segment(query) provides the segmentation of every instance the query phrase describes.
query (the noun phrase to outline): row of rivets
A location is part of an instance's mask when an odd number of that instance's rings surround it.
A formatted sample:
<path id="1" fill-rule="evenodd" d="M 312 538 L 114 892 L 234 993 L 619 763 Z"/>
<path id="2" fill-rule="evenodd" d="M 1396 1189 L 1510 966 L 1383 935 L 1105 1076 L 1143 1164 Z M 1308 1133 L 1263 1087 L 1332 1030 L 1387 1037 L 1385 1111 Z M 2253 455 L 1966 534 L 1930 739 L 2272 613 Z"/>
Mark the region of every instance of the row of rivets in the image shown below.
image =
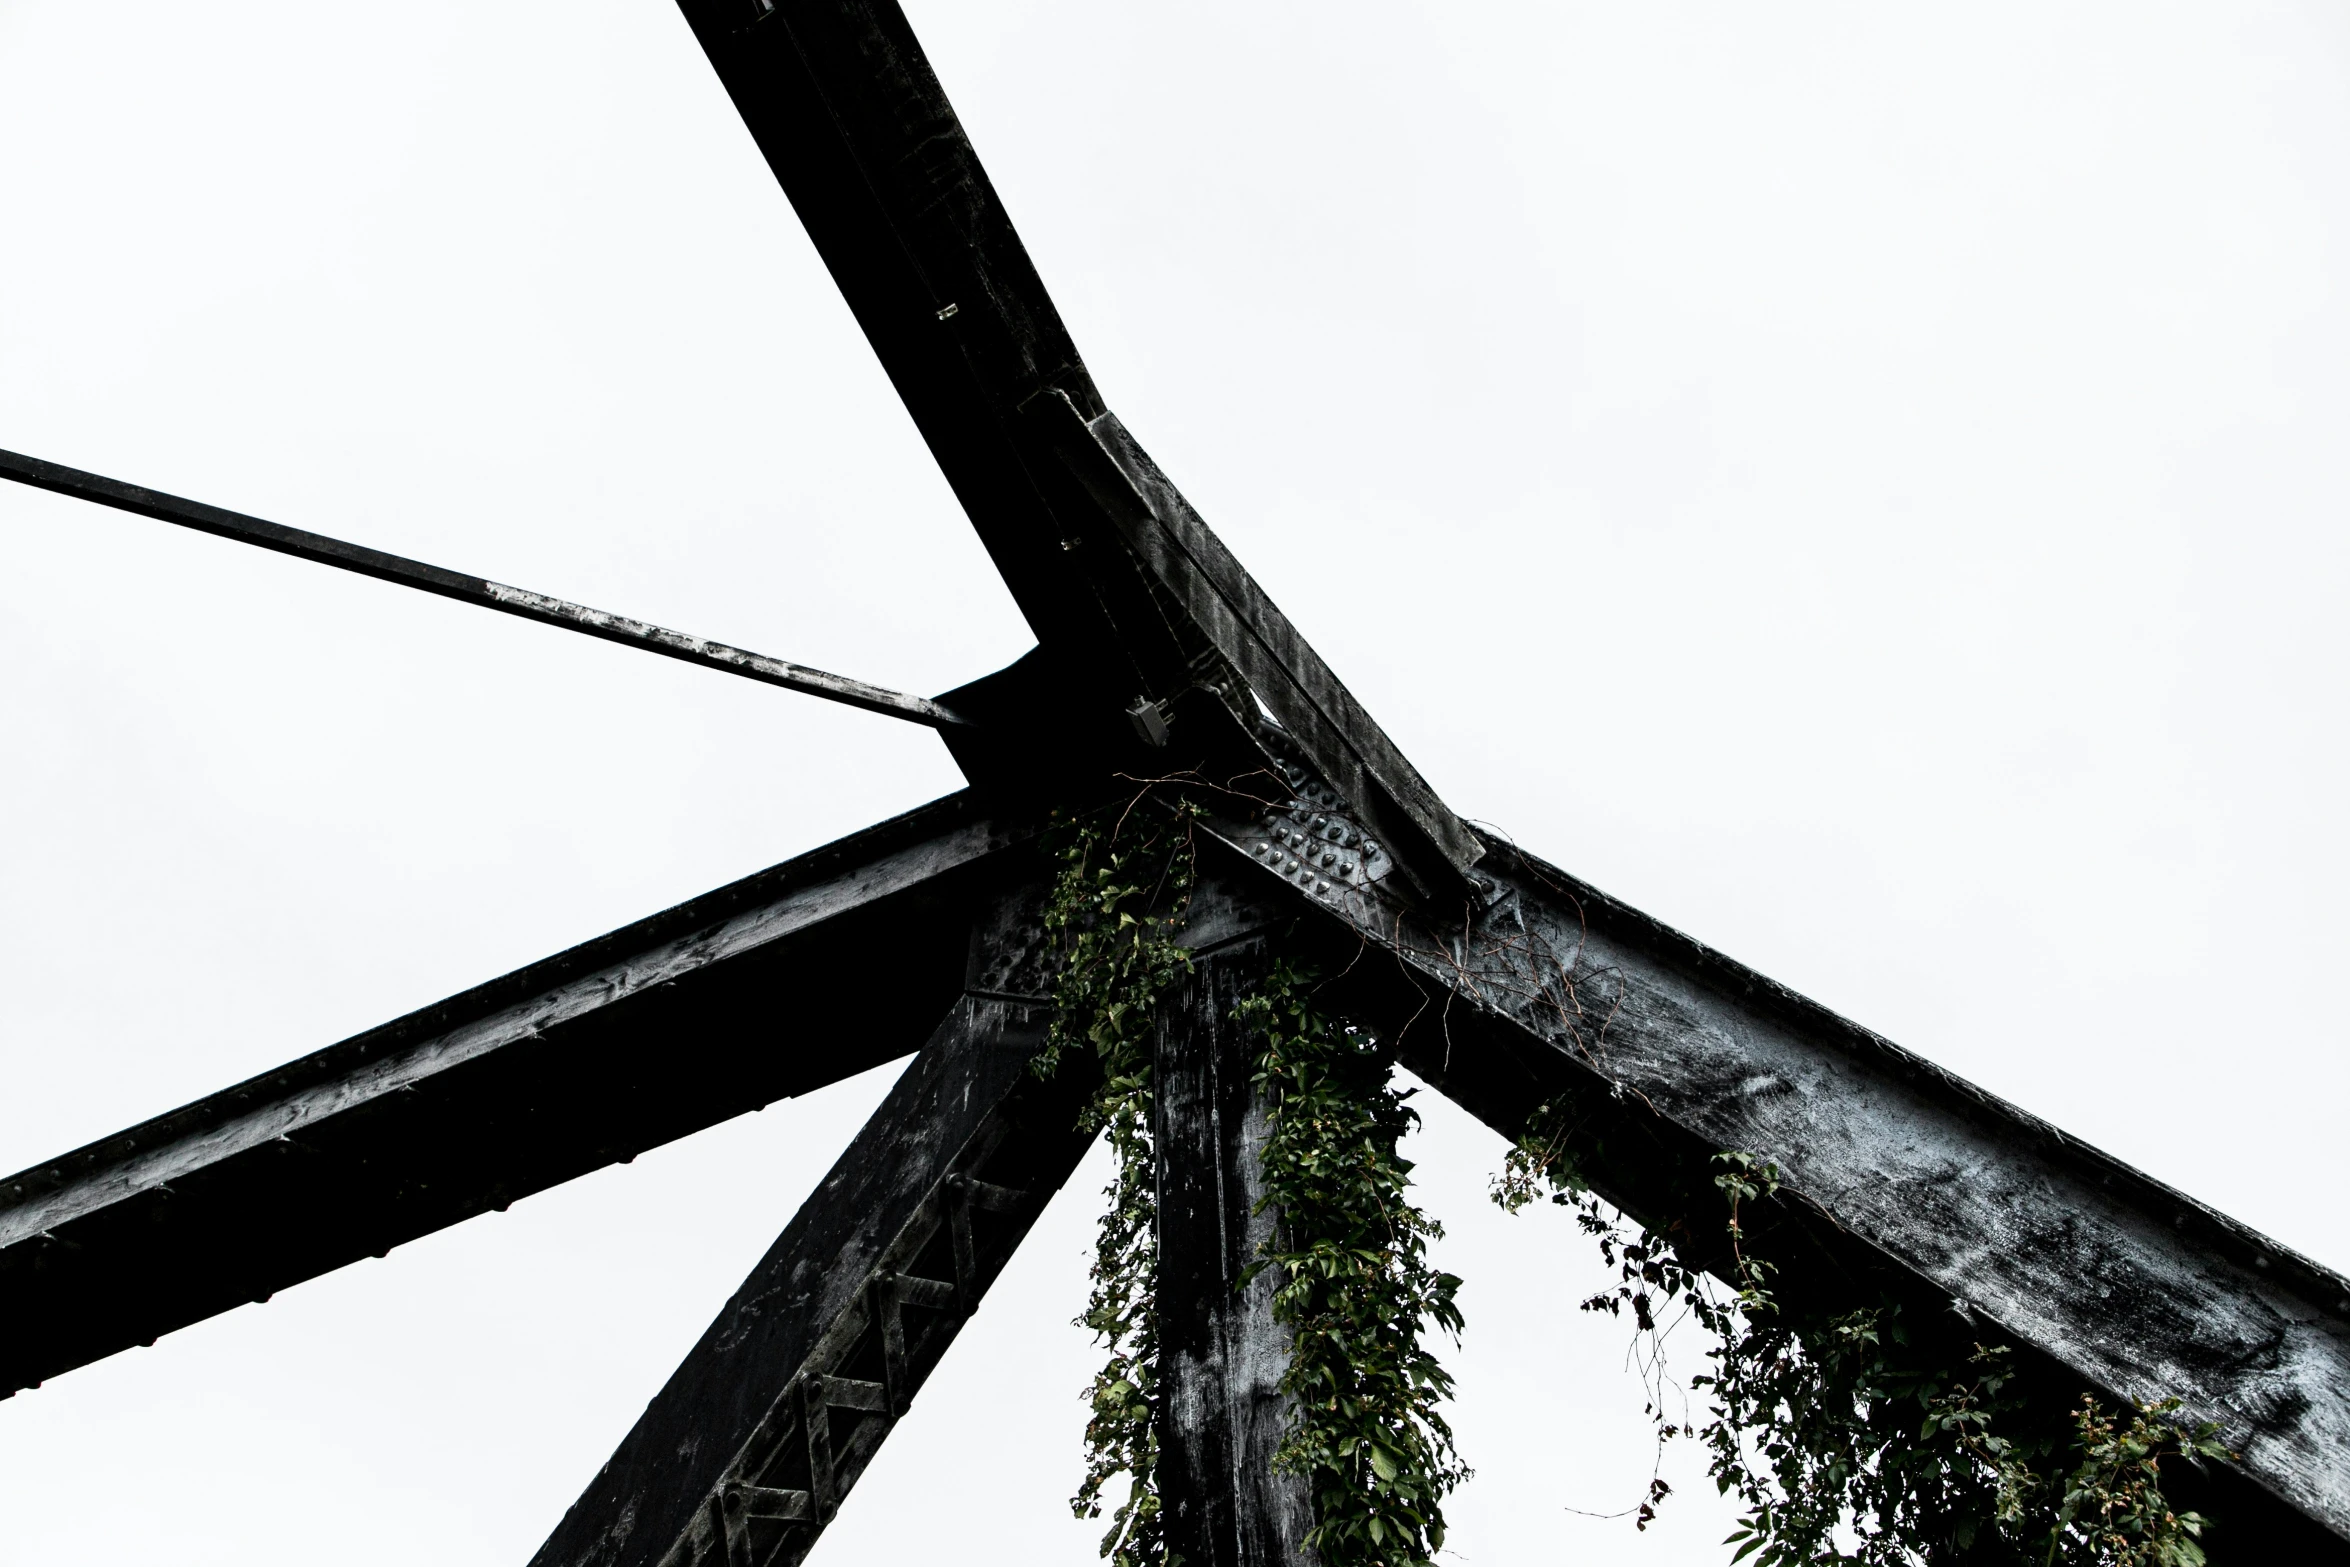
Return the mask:
<path id="1" fill-rule="evenodd" d="M 1358 868 L 1326 850 L 1317 860 L 1310 858 L 1302 860 L 1284 851 L 1283 846 L 1260 844 L 1253 849 L 1256 856 L 1267 861 L 1274 868 L 1308 886 L 1316 885 L 1316 866 L 1334 869 L 1341 880 L 1352 880 Z M 1319 891 L 1326 894 L 1332 891 L 1329 882 L 1321 879 L 1318 884 Z"/>
<path id="2" fill-rule="evenodd" d="M 1318 867 L 1333 870 L 1343 881 L 1369 875 L 1368 862 L 1380 853 L 1379 845 L 1334 810 L 1341 804 L 1338 795 L 1322 786 L 1310 769 L 1277 753 L 1279 769 L 1297 796 L 1287 809 L 1290 819 L 1298 824 L 1298 831 L 1276 826 L 1274 835 L 1283 848 L 1302 852 L 1304 862 L 1289 857 L 1286 862 L 1291 875 Z M 1359 846 L 1362 860 L 1359 866 L 1351 856 L 1337 852 Z M 1319 842 L 1337 846 L 1332 849 L 1321 849 Z M 1272 853 L 1276 860 L 1284 858 L 1278 849 Z M 1309 845 L 1309 834 L 1318 843 Z M 1277 738 L 1277 731 L 1266 738 Z"/>

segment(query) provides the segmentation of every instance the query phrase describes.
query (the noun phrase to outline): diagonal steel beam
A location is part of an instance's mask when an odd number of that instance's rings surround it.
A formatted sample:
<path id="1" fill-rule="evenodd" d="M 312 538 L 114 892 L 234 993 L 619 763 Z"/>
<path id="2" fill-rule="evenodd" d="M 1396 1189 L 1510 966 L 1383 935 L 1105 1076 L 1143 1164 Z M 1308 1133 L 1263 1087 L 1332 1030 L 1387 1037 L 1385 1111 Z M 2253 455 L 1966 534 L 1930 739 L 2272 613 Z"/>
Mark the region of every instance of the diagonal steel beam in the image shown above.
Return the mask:
<path id="1" fill-rule="evenodd" d="M 913 1050 L 963 984 L 971 908 L 1027 829 L 989 817 L 968 794 L 948 798 L 0 1181 L 0 1395 L 484 1212 L 781 1098 L 807 1092 Z"/>
<path id="2" fill-rule="evenodd" d="M 1172 738 L 1188 759 L 1234 769 L 1257 759 L 1247 740 L 1262 701 L 1347 799 L 1388 837 L 1408 875 L 1429 890 L 1453 894 L 1484 845 L 1445 805 L 1107 409 L 908 23 L 892 0 L 680 0 L 685 15 L 1049 657 L 1056 727 L 1124 707 L 1153 744 Z M 1105 761 L 1136 771 L 1136 759 L 1112 753 Z"/>
<path id="3" fill-rule="evenodd" d="M 1016 888 L 975 926 L 967 987 L 871 1119 L 621 1442 L 617 1451 L 532 1559 L 533 1567 L 791 1567 L 807 1554 L 1047 1201 L 1074 1168 L 1088 1140 L 1075 1129 L 1088 1078 L 1080 1059 L 1045 1083 L 1029 1069 L 1048 1022 L 1037 919 L 1042 887 Z"/>
<path id="4" fill-rule="evenodd" d="M 522 618 L 941 730 L 964 726 L 963 717 L 939 703 L 566 601 L 1 449 L 0 478 Z"/>
<path id="5" fill-rule="evenodd" d="M 2350 1559 L 2350 1281 L 1508 844 L 1491 843 L 1465 924 L 1436 925 L 1394 891 L 1386 849 L 1292 750 L 1286 765 L 1301 797 L 1293 807 L 1258 819 L 1224 818 L 1215 830 L 1245 863 L 1222 874 L 1283 886 L 1331 962 L 1345 1006 L 1401 1043 L 1406 1064 L 1507 1136 L 1517 1136 L 1535 1105 L 1556 1102 L 1584 1128 L 1593 1185 L 1646 1218 L 1680 1219 L 1692 1184 L 1708 1200 L 1709 1155 L 1736 1148 L 1776 1161 L 1808 1221 L 1801 1242 L 1827 1277 L 1905 1281 L 2108 1392 L 2131 1400 L 2181 1396 L 2187 1418 L 2219 1421 L 2248 1481 L 2316 1530 L 2239 1496 L 2238 1550 L 2272 1530 L 2277 1548 Z"/>

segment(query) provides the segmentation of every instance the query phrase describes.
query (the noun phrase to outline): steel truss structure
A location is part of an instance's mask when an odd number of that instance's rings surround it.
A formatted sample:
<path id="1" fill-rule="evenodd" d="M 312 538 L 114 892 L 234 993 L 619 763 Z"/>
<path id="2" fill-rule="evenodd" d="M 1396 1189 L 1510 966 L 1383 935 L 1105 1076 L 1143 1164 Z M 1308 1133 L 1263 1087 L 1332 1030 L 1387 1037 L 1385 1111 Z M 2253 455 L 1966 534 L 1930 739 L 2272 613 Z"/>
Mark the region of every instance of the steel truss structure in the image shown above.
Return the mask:
<path id="1" fill-rule="evenodd" d="M 1157 1020 L 1166 1491 L 1172 1546 L 1197 1567 L 1299 1561 L 1308 1503 L 1262 1462 L 1280 1436 L 1282 1347 L 1264 1288 L 1234 1288 L 1263 1231 L 1247 1047 L 1230 1020 L 1232 999 L 1279 954 L 1324 962 L 1338 1008 L 1396 1043 L 1402 1064 L 1509 1137 L 1549 1103 L 1583 1127 L 1596 1189 L 1637 1215 L 1683 1212 L 1685 1171 L 1734 1146 L 1776 1161 L 1791 1200 L 1771 1244 L 1817 1278 L 1952 1309 L 2068 1380 L 2122 1398 L 2182 1397 L 2185 1417 L 2217 1420 L 2241 1461 L 2178 1483 L 2224 1520 L 2230 1558 L 2350 1559 L 2350 1282 L 1462 821 L 1435 794 L 1104 404 L 894 0 L 681 0 L 696 35 L 1039 640 L 1016 665 L 933 699 L 914 697 L 36 460 L 0 453 L 0 475 L 935 727 L 971 782 L 963 791 L 0 1182 L 0 1394 L 14 1391 L 758 1107 L 912 1054 L 888 1098 L 533 1558 L 533 1567 L 788 1567 L 805 1556 L 1081 1150 L 1078 1076 L 1042 1082 L 1028 1069 L 1050 1019 L 1051 968 L 1039 926 L 1053 870 L 1036 843 L 1051 813 L 1127 800 L 1137 777 L 1208 780 L 1188 979 Z"/>

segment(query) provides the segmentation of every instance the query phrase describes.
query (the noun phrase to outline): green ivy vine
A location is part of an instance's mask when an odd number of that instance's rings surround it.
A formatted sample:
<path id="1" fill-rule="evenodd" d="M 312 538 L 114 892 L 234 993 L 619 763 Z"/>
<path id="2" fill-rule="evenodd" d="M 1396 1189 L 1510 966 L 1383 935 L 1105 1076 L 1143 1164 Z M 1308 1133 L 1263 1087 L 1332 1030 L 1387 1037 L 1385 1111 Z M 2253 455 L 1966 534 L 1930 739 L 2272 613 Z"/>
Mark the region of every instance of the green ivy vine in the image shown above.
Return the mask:
<path id="1" fill-rule="evenodd" d="M 1234 1013 L 1263 1044 L 1254 1080 L 1270 1101 L 1263 1204 L 1278 1211 L 1278 1234 L 1249 1275 L 1275 1271 L 1274 1317 L 1292 1331 L 1292 1354 L 1281 1388 L 1291 1398 L 1292 1418 L 1274 1466 L 1306 1477 L 1316 1512 L 1307 1542 L 1326 1567 L 1393 1567 L 1428 1562 L 1444 1543 L 1442 1497 L 1467 1477 L 1441 1409 L 1453 1380 L 1422 1341 L 1430 1323 L 1457 1339 L 1463 1323 L 1455 1298 L 1462 1281 L 1430 1264 L 1427 1245 L 1443 1232 L 1408 1196 L 1410 1162 L 1398 1156 L 1398 1142 L 1418 1117 L 1392 1083 L 1393 1053 L 1376 1037 L 1331 1017 L 1314 1004 L 1311 976 L 1286 961 L 1276 965 Z"/>
<path id="2" fill-rule="evenodd" d="M 1777 1196 L 1778 1171 L 1745 1152 L 1716 1155 L 1711 1183 L 1723 1202 L 1718 1283 L 1682 1250 L 1702 1230 L 1637 1227 L 1596 1195 L 1579 1173 L 1562 1124 L 1545 1107 L 1508 1157 L 1492 1196 L 1512 1213 L 1542 1199 L 1569 1209 L 1617 1278 L 1581 1308 L 1632 1320 L 1659 1442 L 1696 1439 L 1716 1485 L 1741 1504 L 1733 1562 L 1911 1567 L 1957 1559 L 2008 1567 L 2205 1567 L 2204 1519 L 2165 1500 L 2162 1463 L 2228 1456 L 2213 1427 L 2180 1424 L 2176 1399 L 2118 1409 L 2090 1393 L 2072 1403 L 2017 1365 L 2007 1347 L 1973 1342 L 1946 1322 L 1915 1319 L 1894 1298 L 1840 1310 L 1774 1286 L 1775 1266 L 1750 1247 L 1746 1216 Z M 1326 1567 L 1424 1567 L 1444 1545 L 1443 1498 L 1467 1476 L 1442 1411 L 1452 1380 L 1422 1339 L 1429 1327 L 1459 1337 L 1458 1279 L 1434 1268 L 1427 1251 L 1442 1229 L 1409 1199 L 1410 1166 L 1397 1147 L 1416 1117 L 1394 1085 L 1391 1047 L 1318 1006 L 1313 975 L 1278 962 L 1234 1012 L 1259 1045 L 1254 1081 L 1268 1101 L 1264 1202 L 1277 1226 L 1248 1277 L 1275 1274 L 1274 1315 L 1293 1335 L 1283 1386 L 1292 1414 L 1275 1466 L 1305 1478 L 1315 1511 L 1307 1543 Z M 1116 1567 L 1169 1567 L 1158 1478 L 1157 1220 L 1151 1051 L 1158 1003 L 1191 963 L 1179 941 L 1195 877 L 1194 808 L 1179 801 L 1069 828 L 1045 926 L 1059 953 L 1054 1023 L 1036 1069 L 1049 1075 L 1070 1050 L 1091 1050 L 1101 1072 L 1083 1124 L 1105 1135 L 1115 1157 L 1083 1318 L 1108 1352 L 1087 1392 L 1086 1471 L 1072 1508 L 1098 1519 L 1119 1476 L 1128 1482 L 1100 1551 Z M 1689 1381 L 1711 1407 L 1703 1420 L 1672 1413 L 1663 1341 L 1684 1320 L 1705 1334 L 1707 1369 Z M 1644 1529 L 1671 1490 L 1659 1476 L 1635 1511 Z"/>
<path id="3" fill-rule="evenodd" d="M 2228 1457 L 2214 1426 L 2180 1426 L 2173 1399 L 2117 1411 L 2090 1393 L 2073 1406 L 2023 1376 L 2006 1347 L 1970 1343 L 1907 1318 L 1896 1300 L 1844 1312 L 1785 1298 L 1772 1285 L 1773 1265 L 1751 1253 L 1743 1215 L 1778 1192 L 1777 1169 L 1745 1152 L 1719 1153 L 1713 1183 L 1725 1200 L 1728 1293 L 1686 1259 L 1671 1236 L 1631 1226 L 1585 1184 L 1554 1121 L 1545 1111 L 1509 1156 L 1492 1196 L 1512 1213 L 1542 1197 L 1571 1210 L 1617 1275 L 1617 1283 L 1582 1303 L 1582 1310 L 1631 1317 L 1651 1379 L 1650 1409 L 1660 1446 L 1678 1436 L 1698 1439 L 1716 1485 L 1743 1505 L 1732 1561 L 1907 1567 L 1950 1560 L 2035 1567 L 2203 1567 L 2205 1519 L 2167 1503 L 2160 1485 L 2162 1460 Z M 1662 1339 L 1680 1319 L 1693 1321 L 1707 1336 L 1708 1371 L 1690 1380 L 1712 1406 L 1703 1425 L 1667 1414 Z M 1657 1477 L 1637 1513 L 1643 1529 L 1671 1488 Z"/>
<path id="4" fill-rule="evenodd" d="M 1440 1409 L 1452 1380 L 1421 1340 L 1429 1323 L 1458 1337 L 1457 1278 L 1433 1269 L 1426 1249 L 1442 1230 L 1407 1198 L 1409 1168 L 1396 1144 L 1417 1117 L 1391 1083 L 1392 1053 L 1378 1040 L 1323 1013 L 1303 970 L 1278 964 L 1234 1012 L 1260 1044 L 1254 1080 L 1270 1101 L 1263 1206 L 1276 1214 L 1275 1235 L 1246 1277 L 1275 1272 L 1274 1315 L 1294 1336 L 1284 1387 L 1293 1414 L 1274 1464 L 1305 1479 L 1316 1509 L 1308 1541 L 1326 1567 L 1424 1567 L 1443 1541 L 1442 1497 L 1466 1477 Z M 1071 1505 L 1079 1517 L 1100 1518 L 1112 1482 L 1128 1478 L 1100 1551 L 1116 1567 L 1169 1567 L 1158 1482 L 1155 1149 L 1152 1138 L 1152 1034 L 1157 1003 L 1191 961 L 1178 942 L 1194 880 L 1193 806 L 1178 802 L 1171 811 L 1130 809 L 1112 831 L 1091 822 L 1071 830 L 1044 924 L 1062 959 L 1053 994 L 1055 1020 L 1036 1070 L 1053 1073 L 1068 1050 L 1090 1049 L 1100 1062 L 1102 1082 L 1084 1113 L 1084 1126 L 1105 1133 L 1117 1163 L 1097 1229 L 1088 1305 L 1081 1320 L 1108 1352 L 1087 1392 L 1086 1473 Z"/>
<path id="5" fill-rule="evenodd" d="M 1035 1069 L 1046 1077 L 1058 1070 L 1064 1050 L 1090 1049 L 1100 1061 L 1101 1082 L 1083 1113 L 1083 1129 L 1104 1134 L 1116 1159 L 1105 1211 L 1098 1222 L 1087 1307 L 1079 1322 L 1095 1334 L 1108 1356 L 1087 1391 L 1086 1472 L 1071 1504 L 1078 1517 L 1099 1518 L 1106 1488 L 1122 1473 L 1130 1483 L 1099 1549 L 1114 1567 L 1165 1567 L 1166 1553 L 1157 1475 L 1159 1396 L 1154 1288 L 1158 1252 L 1155 1147 L 1152 1128 L 1152 1030 L 1157 1000 L 1187 969 L 1191 955 L 1174 940 L 1187 914 L 1195 864 L 1191 809 L 1180 805 L 1173 813 L 1146 813 L 1123 842 L 1093 822 L 1072 830 L 1043 922 L 1062 959 L 1053 991 L 1054 1019 Z"/>

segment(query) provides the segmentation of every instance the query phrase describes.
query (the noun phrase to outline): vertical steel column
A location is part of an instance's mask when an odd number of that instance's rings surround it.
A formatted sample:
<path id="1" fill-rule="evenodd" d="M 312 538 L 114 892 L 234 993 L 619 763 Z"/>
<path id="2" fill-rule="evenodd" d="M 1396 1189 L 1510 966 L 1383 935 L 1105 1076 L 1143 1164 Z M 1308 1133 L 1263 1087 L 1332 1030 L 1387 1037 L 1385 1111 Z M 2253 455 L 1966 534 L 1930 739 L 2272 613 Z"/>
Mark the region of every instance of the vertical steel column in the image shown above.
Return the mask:
<path id="1" fill-rule="evenodd" d="M 1278 1387 L 1289 1360 L 1287 1333 L 1272 1319 L 1273 1276 L 1265 1273 L 1243 1287 L 1240 1279 L 1273 1231 L 1276 1214 L 1255 1212 L 1263 1192 L 1260 1153 L 1266 1130 L 1265 1104 L 1251 1088 L 1255 1046 L 1231 1013 L 1269 958 L 1262 941 L 1253 939 L 1205 957 L 1161 1006 L 1155 1068 L 1160 1220 L 1158 1302 L 1163 1402 L 1160 1469 L 1169 1553 L 1191 1567 L 1287 1567 L 1310 1560 L 1301 1542 L 1311 1522 L 1311 1501 L 1300 1476 L 1274 1474 L 1271 1461 L 1283 1437 L 1287 1405 Z"/>

